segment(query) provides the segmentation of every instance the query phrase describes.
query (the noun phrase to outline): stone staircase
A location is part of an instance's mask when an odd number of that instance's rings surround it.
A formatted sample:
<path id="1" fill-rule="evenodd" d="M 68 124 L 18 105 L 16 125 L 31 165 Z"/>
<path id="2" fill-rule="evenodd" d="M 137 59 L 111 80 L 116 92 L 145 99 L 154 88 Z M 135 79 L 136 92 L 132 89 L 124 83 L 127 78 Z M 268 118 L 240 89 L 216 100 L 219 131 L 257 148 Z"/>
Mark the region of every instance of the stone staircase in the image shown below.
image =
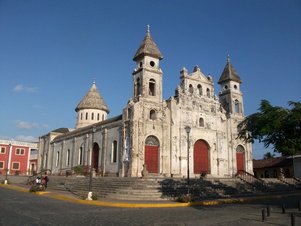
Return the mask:
<path id="1" fill-rule="evenodd" d="M 174 178 L 149 178 L 145 179 L 141 178 L 113 177 L 94 177 L 92 180 L 92 192 L 97 195 L 98 198 L 104 198 L 122 200 L 167 200 L 165 199 L 174 200 L 182 196 L 187 193 L 187 183 L 186 179 Z M 212 178 L 190 179 L 189 193 L 194 196 L 195 200 L 201 200 L 213 198 L 221 198 L 252 195 L 267 192 L 291 191 L 297 188 L 297 185 L 301 184 L 301 182 L 293 178 L 285 178 L 285 181 L 280 181 L 277 179 L 261 180 L 264 187 L 262 190 L 258 189 L 257 181 L 254 181 L 255 185 L 245 181 L 238 177 L 233 178 Z M 89 177 L 79 177 L 73 176 L 69 177 L 59 176 L 50 176 L 50 181 L 47 188 L 54 190 L 68 191 L 80 197 L 85 198 L 89 191 Z"/>
<path id="2" fill-rule="evenodd" d="M 158 183 L 158 179 L 152 179 L 130 178 L 104 177 L 100 177 L 98 178 L 92 178 L 92 192 L 96 194 L 99 198 L 106 198 L 124 200 L 162 200 L 161 196 L 160 187 Z M 89 190 L 89 178 L 73 178 L 66 181 L 65 188 L 75 194 L 82 196 L 86 196 Z"/>

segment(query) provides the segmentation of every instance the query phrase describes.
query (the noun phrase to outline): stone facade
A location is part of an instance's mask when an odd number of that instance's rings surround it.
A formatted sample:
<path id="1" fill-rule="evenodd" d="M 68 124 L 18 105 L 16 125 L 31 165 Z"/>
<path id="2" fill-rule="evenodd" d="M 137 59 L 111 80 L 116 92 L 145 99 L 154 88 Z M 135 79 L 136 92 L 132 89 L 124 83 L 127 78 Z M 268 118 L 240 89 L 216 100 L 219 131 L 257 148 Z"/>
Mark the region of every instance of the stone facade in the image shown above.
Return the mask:
<path id="1" fill-rule="evenodd" d="M 142 177 L 141 172 L 147 170 L 148 176 L 176 177 L 187 177 L 188 172 L 191 177 L 209 176 L 216 177 L 230 177 L 236 174 L 238 170 L 244 170 L 253 174 L 252 163 L 252 145 L 237 138 L 237 125 L 244 119 L 243 106 L 243 96 L 240 88 L 241 82 L 240 78 L 230 62 L 229 58 L 218 82 L 221 87 L 220 97 L 215 96 L 213 77 L 205 75 L 197 65 L 190 74 L 185 67 L 180 72 L 180 82 L 174 94 L 168 100 L 164 100 L 162 94 L 162 87 L 163 73 L 160 67 L 160 61 L 164 58 L 153 40 L 148 29 L 146 35 L 134 57 L 136 66 L 133 72 L 132 97 L 128 102 L 121 115 L 114 118 L 105 119 L 109 111 L 103 99 L 101 102 L 85 100 L 90 105 L 79 104 L 76 110 L 79 114 L 83 112 L 90 117 L 95 110 L 106 116 L 97 120 L 94 115 L 94 121 L 89 121 L 88 125 L 78 121 L 83 117 L 77 116 L 77 128 L 73 130 L 59 129 L 40 137 L 39 146 L 41 167 L 51 169 L 54 174 L 61 174 L 77 165 L 92 166 L 98 175 L 104 176 L 108 175 L 115 176 Z M 97 90 L 95 82 L 90 90 Z"/>

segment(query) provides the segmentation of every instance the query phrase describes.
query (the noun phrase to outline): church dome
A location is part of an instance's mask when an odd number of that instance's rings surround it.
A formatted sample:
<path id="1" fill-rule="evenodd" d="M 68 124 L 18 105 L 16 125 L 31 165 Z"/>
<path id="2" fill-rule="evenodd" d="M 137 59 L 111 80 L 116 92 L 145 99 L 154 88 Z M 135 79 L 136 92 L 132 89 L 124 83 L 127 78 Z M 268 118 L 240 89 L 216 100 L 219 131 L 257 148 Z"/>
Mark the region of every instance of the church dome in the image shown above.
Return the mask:
<path id="1" fill-rule="evenodd" d="M 99 91 L 96 86 L 95 82 L 94 81 L 90 89 L 84 97 L 77 106 L 75 110 L 77 113 L 79 110 L 88 109 L 95 109 L 102 110 L 108 113 L 109 113 L 109 110 L 105 102 L 101 96 Z"/>

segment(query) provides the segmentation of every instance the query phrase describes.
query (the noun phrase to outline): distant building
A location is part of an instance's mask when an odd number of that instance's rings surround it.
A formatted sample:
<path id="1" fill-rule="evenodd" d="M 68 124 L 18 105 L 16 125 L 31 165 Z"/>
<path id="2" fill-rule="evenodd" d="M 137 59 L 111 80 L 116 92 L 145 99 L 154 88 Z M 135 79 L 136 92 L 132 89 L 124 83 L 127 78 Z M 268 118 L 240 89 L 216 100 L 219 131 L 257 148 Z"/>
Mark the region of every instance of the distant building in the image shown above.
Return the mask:
<path id="1" fill-rule="evenodd" d="M 237 138 L 238 131 L 237 126 L 244 119 L 243 96 L 241 89 L 241 80 L 231 63 L 229 57 L 218 81 L 221 89 L 219 97 L 215 95 L 213 78 L 209 75 L 205 75 L 197 65 L 190 74 L 185 67 L 180 72 L 180 79 L 179 84 L 175 89 L 175 94 L 167 100 L 163 100 L 163 73 L 159 62 L 164 58 L 148 30 L 145 37 L 133 58 L 136 64 L 132 73 L 132 96 L 120 115 L 112 118 L 108 118 L 109 109 L 100 94 L 94 82 L 88 92 L 76 107 L 77 117 L 75 129 L 58 129 L 42 136 L 39 139 L 39 159 L 40 167 L 50 169 L 55 174 L 63 174 L 78 165 L 87 166 L 92 166 L 96 173 L 103 176 L 140 177 L 145 166 L 150 175 L 166 177 L 187 177 L 188 169 L 191 177 L 198 177 L 205 175 L 216 177 L 232 177 L 241 169 L 253 174 L 252 155 L 252 145 Z M 113 86 L 117 81 L 112 78 L 112 90 L 116 93 Z"/>
<path id="2" fill-rule="evenodd" d="M 288 178 L 293 177 L 301 178 L 301 155 L 299 154 L 298 154 L 294 156 L 285 157 L 287 156 L 278 157 L 274 157 L 265 159 L 257 160 L 253 160 L 253 165 L 254 175 L 258 178 L 273 178 L 284 177 Z"/>
<path id="3" fill-rule="evenodd" d="M 24 175 L 28 175 L 33 169 L 32 170 L 33 165 L 30 165 L 30 155 L 32 151 L 37 150 L 38 143 L 36 142 L 27 142 L 11 140 L 0 140 L 0 174 L 5 175 L 6 173 L 6 169 L 9 175 L 17 175 L 21 174 Z"/>

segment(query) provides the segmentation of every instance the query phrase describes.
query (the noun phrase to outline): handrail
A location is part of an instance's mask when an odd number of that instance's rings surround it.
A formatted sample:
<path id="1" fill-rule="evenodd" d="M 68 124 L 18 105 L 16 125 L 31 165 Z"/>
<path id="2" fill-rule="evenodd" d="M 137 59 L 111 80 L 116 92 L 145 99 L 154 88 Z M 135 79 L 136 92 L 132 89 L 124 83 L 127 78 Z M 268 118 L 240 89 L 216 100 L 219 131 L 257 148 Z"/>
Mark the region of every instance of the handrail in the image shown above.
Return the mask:
<path id="1" fill-rule="evenodd" d="M 259 178 L 256 178 L 255 176 L 244 170 L 238 170 L 236 177 L 238 177 L 242 180 L 261 190 L 266 190 L 267 188 L 267 186 L 263 180 Z"/>

